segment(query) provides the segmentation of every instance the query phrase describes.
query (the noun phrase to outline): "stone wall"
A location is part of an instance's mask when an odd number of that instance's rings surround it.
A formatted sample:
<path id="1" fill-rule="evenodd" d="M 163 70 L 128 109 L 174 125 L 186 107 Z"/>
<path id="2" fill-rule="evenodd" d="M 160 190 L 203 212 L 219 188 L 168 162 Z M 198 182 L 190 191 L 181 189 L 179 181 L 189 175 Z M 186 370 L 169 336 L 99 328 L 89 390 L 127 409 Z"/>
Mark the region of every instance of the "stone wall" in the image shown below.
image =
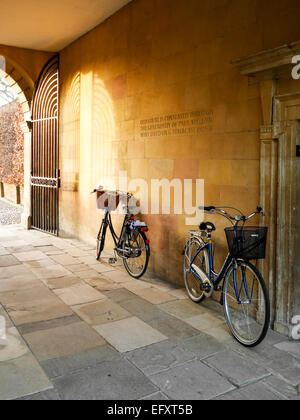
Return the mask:
<path id="1" fill-rule="evenodd" d="M 259 83 L 243 77 L 231 63 L 235 59 L 300 39 L 300 27 L 297 21 L 298 0 L 266 0 L 259 2 L 252 0 L 217 0 L 135 0 L 120 12 L 61 52 L 61 82 L 60 145 L 62 185 L 60 204 L 60 232 L 80 237 L 93 243 L 101 217 L 96 213 L 94 197 L 88 193 L 108 176 L 117 179 L 119 171 L 127 171 L 129 179 L 142 178 L 149 182 L 154 178 L 205 179 L 205 201 L 206 205 L 234 206 L 246 213 L 253 211 L 260 201 L 260 152 L 259 129 L 262 123 L 262 112 Z M 146 216 L 149 225 L 152 248 L 151 269 L 161 276 L 182 284 L 182 263 L 181 252 L 187 236 L 185 217 L 177 215 Z M 217 240 L 218 249 L 225 253 L 226 245 L 223 230 L 225 223 L 221 220 L 212 218 L 218 227 Z M 207 122 L 197 123 L 195 130 L 190 130 L 192 115 L 206 115 L 210 118 Z M 167 126 L 169 121 L 180 122 L 177 126 Z"/>
<path id="2" fill-rule="evenodd" d="M 14 102 L 0 107 L 0 181 L 5 184 L 24 185 L 24 136 L 20 125 L 24 119 L 21 105 L 17 102 Z"/>

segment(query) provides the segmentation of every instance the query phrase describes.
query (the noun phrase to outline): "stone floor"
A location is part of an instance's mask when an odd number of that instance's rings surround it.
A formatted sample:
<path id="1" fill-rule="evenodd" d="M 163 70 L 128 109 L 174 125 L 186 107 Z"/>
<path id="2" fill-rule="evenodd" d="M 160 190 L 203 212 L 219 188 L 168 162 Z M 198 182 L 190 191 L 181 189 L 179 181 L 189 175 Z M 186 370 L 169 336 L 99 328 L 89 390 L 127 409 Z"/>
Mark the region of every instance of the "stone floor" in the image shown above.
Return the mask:
<path id="1" fill-rule="evenodd" d="M 284 337 L 271 331 L 262 345 L 252 350 L 246 349 L 237 344 L 228 333 L 220 306 L 212 301 L 208 301 L 200 306 L 189 301 L 184 290 L 173 286 L 149 274 L 140 281 L 130 278 L 121 265 L 109 266 L 107 253 L 101 262 L 95 261 L 93 249 L 80 241 L 53 237 L 36 231 L 25 231 L 19 226 L 1 226 L 0 231 L 0 343 L 0 399 L 32 399 L 37 400 L 76 399 L 181 400 L 206 399 L 237 400 L 242 399 L 299 400 L 300 368 L 300 343 L 290 342 Z M 3 322 L 4 317 L 6 322 L 6 338 L 4 333 Z"/>
<path id="2" fill-rule="evenodd" d="M 20 205 L 15 205 L 11 203 L 4 199 L 0 199 L 0 225 L 5 225 L 18 224 L 21 222 L 21 218 L 22 208 Z"/>

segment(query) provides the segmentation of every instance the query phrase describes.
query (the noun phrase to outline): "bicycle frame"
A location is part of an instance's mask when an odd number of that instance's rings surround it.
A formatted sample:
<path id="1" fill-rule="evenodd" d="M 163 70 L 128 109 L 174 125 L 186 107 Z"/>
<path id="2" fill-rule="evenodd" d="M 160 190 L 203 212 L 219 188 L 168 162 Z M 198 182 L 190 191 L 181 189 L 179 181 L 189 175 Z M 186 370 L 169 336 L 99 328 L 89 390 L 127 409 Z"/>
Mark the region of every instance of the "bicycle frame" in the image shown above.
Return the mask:
<path id="1" fill-rule="evenodd" d="M 109 227 L 114 243 L 117 249 L 121 247 L 124 237 L 125 231 L 126 233 L 126 226 L 131 217 L 129 214 L 125 214 L 123 225 L 121 231 L 120 236 L 117 235 L 113 227 L 111 218 L 111 214 L 109 210 L 106 210 L 105 215 L 102 221 L 103 224 L 104 222 L 105 230 L 105 234 L 106 232 L 107 226 Z"/>
<path id="2" fill-rule="evenodd" d="M 238 305 L 242 303 L 240 297 L 241 293 L 238 289 L 236 276 L 237 268 L 236 260 L 229 254 L 227 256 L 225 260 L 222 268 L 220 272 L 216 273 L 214 269 L 213 248 L 211 239 L 209 239 L 208 243 L 204 243 L 203 246 L 200 246 L 190 264 L 189 271 L 198 278 L 202 281 L 202 280 L 198 274 L 193 268 L 193 264 L 198 256 L 203 250 L 207 249 L 209 257 L 209 270 L 208 277 L 212 284 L 215 291 L 220 290 L 219 286 L 223 279 L 224 279 L 227 272 L 233 262 L 233 270 L 234 284 L 237 301 Z M 246 271 L 242 270 L 243 278 L 243 283 L 246 294 L 250 303 L 252 298 L 250 298 L 246 280 L 245 276 L 245 272 Z M 221 301 L 222 301 L 223 296 L 222 294 Z"/>

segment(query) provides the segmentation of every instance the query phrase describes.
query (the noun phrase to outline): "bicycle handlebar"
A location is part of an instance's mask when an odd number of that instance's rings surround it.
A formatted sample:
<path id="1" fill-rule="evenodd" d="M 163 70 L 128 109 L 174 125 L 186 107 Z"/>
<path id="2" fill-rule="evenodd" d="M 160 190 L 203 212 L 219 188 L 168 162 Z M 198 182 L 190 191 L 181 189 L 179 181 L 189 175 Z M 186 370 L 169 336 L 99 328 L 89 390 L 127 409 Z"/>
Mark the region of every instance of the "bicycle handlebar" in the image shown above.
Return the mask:
<path id="1" fill-rule="evenodd" d="M 207 213 L 220 215 L 225 217 L 232 222 L 233 221 L 235 221 L 237 225 L 240 222 L 245 222 L 258 214 L 265 216 L 265 212 L 264 214 L 262 207 L 257 207 L 256 211 L 251 214 L 248 216 L 243 216 L 242 213 L 239 215 L 232 216 L 226 211 L 224 209 L 213 206 L 203 206 L 199 207 L 199 211 L 200 210 Z"/>

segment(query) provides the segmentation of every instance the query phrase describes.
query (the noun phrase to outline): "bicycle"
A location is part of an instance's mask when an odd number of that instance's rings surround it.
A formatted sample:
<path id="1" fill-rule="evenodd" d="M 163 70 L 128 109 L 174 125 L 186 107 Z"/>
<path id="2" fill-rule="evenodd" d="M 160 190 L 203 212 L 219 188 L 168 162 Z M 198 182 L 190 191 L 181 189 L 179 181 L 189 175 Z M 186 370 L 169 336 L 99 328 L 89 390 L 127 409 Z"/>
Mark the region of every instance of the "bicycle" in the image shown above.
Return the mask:
<path id="1" fill-rule="evenodd" d="M 259 227 L 245 226 L 246 222 L 258 214 L 264 215 L 262 208 L 258 207 L 256 211 L 247 217 L 243 216 L 239 210 L 229 207 L 224 208 L 235 210 L 240 214 L 232 216 L 223 208 L 211 206 L 198 208 L 206 213 L 223 216 L 231 222 L 232 226 L 225 229 L 228 244 L 229 252 L 219 273 L 214 270 L 214 259 L 215 251 L 212 238 L 212 234 L 216 229 L 212 222 L 201 223 L 198 231 L 189 231 L 190 237 L 184 249 L 184 281 L 189 298 L 194 302 L 199 303 L 213 295 L 214 291 L 221 291 L 220 303 L 224 308 L 226 322 L 233 336 L 238 342 L 246 347 L 254 347 L 261 343 L 267 334 L 270 322 L 270 302 L 267 287 L 261 274 L 258 270 L 250 261 L 265 258 L 268 227 Z"/>
<path id="2" fill-rule="evenodd" d="M 127 193 L 123 193 L 119 191 L 106 191 L 101 187 L 93 192 L 97 192 L 97 208 L 105 211 L 105 212 L 97 238 L 96 259 L 99 260 L 104 249 L 107 230 L 109 228 L 115 245 L 114 252 L 114 258 L 109 258 L 109 263 L 113 264 L 117 262 L 117 257 L 121 258 L 129 275 L 137 279 L 142 277 L 145 273 L 148 266 L 150 255 L 150 242 L 145 235 L 149 230 L 146 224 L 137 220 L 131 211 L 136 206 L 129 206 L 129 202 L 133 199 L 133 195 Z M 115 232 L 112 221 L 111 212 L 116 210 L 118 206 L 121 202 L 126 203 L 122 208 L 126 210 L 121 231 L 119 237 Z"/>

